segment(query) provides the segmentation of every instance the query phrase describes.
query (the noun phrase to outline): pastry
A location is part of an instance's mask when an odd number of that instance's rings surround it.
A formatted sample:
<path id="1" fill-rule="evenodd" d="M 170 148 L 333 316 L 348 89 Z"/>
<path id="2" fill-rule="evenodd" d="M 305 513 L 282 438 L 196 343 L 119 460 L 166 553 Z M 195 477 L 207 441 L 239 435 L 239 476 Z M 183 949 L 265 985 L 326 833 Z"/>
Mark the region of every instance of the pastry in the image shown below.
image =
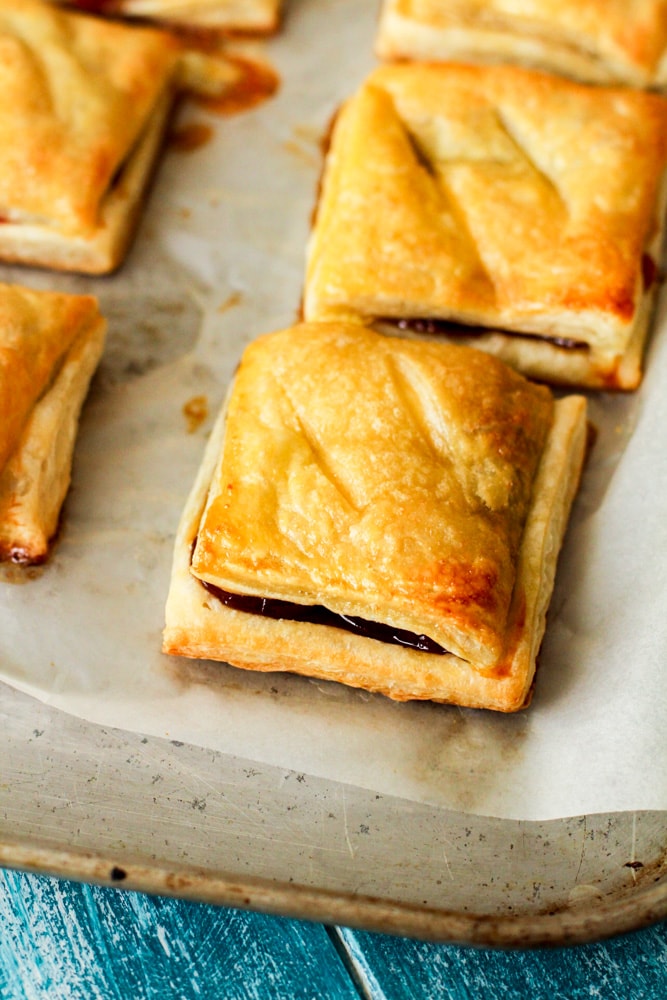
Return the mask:
<path id="1" fill-rule="evenodd" d="M 586 434 L 585 399 L 574 395 L 555 402 L 547 387 L 534 385 L 493 357 L 468 347 L 388 337 L 356 323 L 303 324 L 258 339 L 246 350 L 178 528 L 163 644 L 165 653 L 218 660 L 260 671 L 287 670 L 383 693 L 397 700 L 426 699 L 506 711 L 521 709 L 529 699 L 561 542 L 580 474 Z"/>
<path id="2" fill-rule="evenodd" d="M 180 55 L 179 43 L 164 31 L 106 21 L 63 10 L 37 0 L 0 0 L 0 203 L 0 259 L 58 269 L 94 273 L 110 272 L 122 261 L 139 214 L 174 98 Z"/>
<path id="3" fill-rule="evenodd" d="M 529 376 L 570 385 L 631 389 L 640 382 L 643 350 L 656 291 L 667 186 L 667 98 L 631 89 L 590 87 L 547 74 L 511 66 L 416 65 L 381 66 L 342 108 L 333 126 L 309 248 L 304 301 L 304 319 L 354 318 L 398 331 L 448 336 L 496 354 Z"/>
<path id="4" fill-rule="evenodd" d="M 667 83 L 667 3 L 663 0 L 559 0 L 523 0 L 519 5 L 513 0 L 383 0 L 377 37 L 377 52 L 384 59 L 406 58 L 433 61 L 451 60 L 519 63 L 545 69 L 588 82 L 603 83 L 617 82 L 642 87 L 664 87 Z"/>
<path id="5" fill-rule="evenodd" d="M 70 481 L 72 455 L 80 410 L 103 348 L 106 326 L 93 297 L 34 291 L 18 286 L 0 285 L 0 559 L 26 564 L 41 563 L 46 559 L 51 541 L 57 530 L 60 512 Z"/>
<path id="6" fill-rule="evenodd" d="M 71 0 L 72 5 L 89 11 L 127 17 L 139 17 L 195 28 L 212 28 L 228 32 L 237 32 L 253 34 L 267 34 L 275 32 L 279 25 L 281 0 Z"/>

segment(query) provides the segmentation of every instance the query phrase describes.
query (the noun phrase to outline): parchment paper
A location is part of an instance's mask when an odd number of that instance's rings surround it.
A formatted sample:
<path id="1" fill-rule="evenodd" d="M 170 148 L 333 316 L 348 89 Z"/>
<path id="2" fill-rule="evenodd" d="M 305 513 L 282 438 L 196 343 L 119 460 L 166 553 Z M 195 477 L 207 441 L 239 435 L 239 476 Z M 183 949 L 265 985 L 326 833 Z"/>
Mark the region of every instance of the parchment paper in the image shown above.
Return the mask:
<path id="1" fill-rule="evenodd" d="M 642 389 L 630 396 L 591 394 L 591 415 L 599 431 L 560 561 L 532 708 L 510 717 L 427 704 L 400 704 L 339 686 L 286 675 L 258 675 L 219 665 L 163 657 L 160 643 L 175 528 L 218 406 L 246 342 L 293 322 L 301 295 L 305 247 L 320 167 L 320 140 L 339 101 L 352 92 L 374 64 L 375 0 L 293 0 L 283 34 L 262 49 L 283 80 L 278 96 L 259 109 L 225 120 L 189 107 L 180 122 L 207 121 L 215 130 L 211 141 L 193 154 L 170 152 L 162 165 L 134 251 L 117 277 L 94 280 L 4 268 L 1 280 L 98 294 L 111 324 L 107 349 L 83 416 L 63 530 L 49 565 L 37 571 L 6 570 L 0 584 L 0 678 L 38 698 L 95 722 L 179 740 L 408 798 L 505 818 L 538 819 L 620 810 L 667 809 L 667 687 L 667 543 L 665 442 L 667 435 L 667 312 L 662 301 Z M 195 397 L 204 397 L 209 415 L 194 431 L 184 409 Z"/>

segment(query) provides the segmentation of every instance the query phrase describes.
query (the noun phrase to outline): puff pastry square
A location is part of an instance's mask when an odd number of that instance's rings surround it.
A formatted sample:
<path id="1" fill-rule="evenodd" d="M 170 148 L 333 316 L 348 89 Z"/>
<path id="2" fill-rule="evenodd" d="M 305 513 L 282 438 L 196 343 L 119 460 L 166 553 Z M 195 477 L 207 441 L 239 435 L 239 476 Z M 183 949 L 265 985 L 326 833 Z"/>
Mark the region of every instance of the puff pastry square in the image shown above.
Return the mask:
<path id="1" fill-rule="evenodd" d="M 93 297 L 34 291 L 18 286 L 0 285 L 0 559 L 25 564 L 42 563 L 47 557 L 51 541 L 56 533 L 62 504 L 70 484 L 72 458 L 80 411 L 103 348 L 106 326 Z"/>
<path id="2" fill-rule="evenodd" d="M 234 33 L 267 34 L 275 32 L 279 26 L 282 2 L 278 0 L 69 0 L 72 6 L 100 14 L 108 14 L 127 17 L 140 17 L 190 27 L 213 29 Z"/>
<path id="3" fill-rule="evenodd" d="M 667 7 L 664 0 L 541 0 L 427 0 L 383 0 L 379 23 L 376 48 L 380 57 L 390 59 L 405 58 L 435 61 L 450 60 L 521 63 L 593 83 L 622 83 L 642 87 L 664 87 L 667 83 Z"/>
<path id="4" fill-rule="evenodd" d="M 304 304 L 306 321 L 347 317 L 456 338 L 497 354 L 526 374 L 549 381 L 579 386 L 633 389 L 640 382 L 642 355 L 656 290 L 667 186 L 667 98 L 627 88 L 598 88 L 513 66 L 415 65 L 381 66 L 342 108 L 333 127 L 309 249 Z"/>
<path id="5" fill-rule="evenodd" d="M 0 11 L 0 259 L 58 269 L 94 273 L 110 272 L 121 262 L 131 239 L 173 100 L 180 53 L 179 44 L 166 32 L 98 19 L 59 9 L 38 0 L 1 0 Z"/>
<path id="6" fill-rule="evenodd" d="M 219 660 L 257 671 L 286 670 L 380 692 L 398 700 L 427 699 L 506 711 L 520 709 L 529 699 L 559 551 L 580 473 L 586 433 L 585 399 L 572 395 L 555 403 L 548 388 L 534 385 L 495 358 L 467 347 L 388 337 L 355 323 L 304 324 L 257 339 L 245 352 L 226 406 L 222 411 L 178 529 L 163 645 L 165 653 Z"/>

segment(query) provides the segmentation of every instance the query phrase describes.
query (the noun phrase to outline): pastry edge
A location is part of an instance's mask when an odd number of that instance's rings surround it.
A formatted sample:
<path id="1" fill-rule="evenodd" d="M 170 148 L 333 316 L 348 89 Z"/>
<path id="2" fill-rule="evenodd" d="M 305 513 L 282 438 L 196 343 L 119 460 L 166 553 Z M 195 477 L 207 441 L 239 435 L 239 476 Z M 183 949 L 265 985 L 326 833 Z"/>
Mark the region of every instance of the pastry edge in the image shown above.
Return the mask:
<path id="1" fill-rule="evenodd" d="M 512 32 L 510 28 L 493 30 L 460 25 L 439 28 L 402 15 L 395 8 L 395 4 L 386 0 L 381 8 L 375 42 L 375 52 L 378 58 L 388 61 L 411 60 L 443 62 L 450 61 L 485 64 L 508 62 L 565 76 L 585 83 L 598 84 L 623 84 L 640 88 L 667 88 L 667 51 L 653 70 L 620 58 L 606 57 L 582 46 L 578 49 L 554 39 L 544 41 L 537 37 Z"/>
<path id="2" fill-rule="evenodd" d="M 213 0 L 185 0 L 165 3 L 161 0 L 125 0 L 118 13 L 126 17 L 146 18 L 158 23 L 178 25 L 185 27 L 213 29 L 232 34 L 236 33 L 261 36 L 275 34 L 280 28 L 281 5 L 280 0 L 235 0 L 224 2 Z M 56 0 L 61 4 L 68 0 Z"/>
<path id="3" fill-rule="evenodd" d="M 36 404 L 21 437 L 18 447 L 0 474 L 0 560 L 32 565 L 44 562 L 49 554 L 52 540 L 57 532 L 61 509 L 71 482 L 71 469 L 80 413 L 103 350 L 106 333 L 106 321 L 98 313 L 75 338 L 52 385 Z"/>
<path id="4" fill-rule="evenodd" d="M 175 543 L 171 579 L 166 608 L 162 652 L 173 655 L 222 661 L 249 670 L 291 672 L 314 678 L 335 681 L 385 695 L 397 701 L 428 700 L 511 713 L 526 706 L 530 700 L 537 654 L 543 637 L 558 557 L 582 468 L 587 436 L 586 401 L 573 395 L 557 402 L 552 429 L 537 473 L 533 503 L 525 526 L 508 635 L 514 637 L 513 648 L 507 651 L 504 662 L 493 671 L 481 672 L 452 654 L 436 655 L 393 646 L 322 625 L 266 619 L 229 609 L 212 597 L 190 573 L 191 552 L 224 436 L 225 407 L 220 414 L 180 520 Z"/>

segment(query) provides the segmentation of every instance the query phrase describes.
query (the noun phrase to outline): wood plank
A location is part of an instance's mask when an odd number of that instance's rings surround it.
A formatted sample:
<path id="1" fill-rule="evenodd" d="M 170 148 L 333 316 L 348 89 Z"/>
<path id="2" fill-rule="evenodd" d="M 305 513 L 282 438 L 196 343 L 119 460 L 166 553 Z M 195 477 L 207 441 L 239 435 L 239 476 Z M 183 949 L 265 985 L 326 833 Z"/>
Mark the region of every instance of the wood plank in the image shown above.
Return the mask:
<path id="1" fill-rule="evenodd" d="M 324 927 L 306 923 L 11 872 L 0 872 L 0 996 L 5 1000 L 70 1000 L 121 1000 L 171 996 L 187 1000 L 208 996 L 236 1000 L 271 998 L 320 998 L 354 1000 L 359 996 Z M 667 922 L 632 935 L 574 949 L 504 952 L 439 945 L 339 928 L 332 931 L 347 968 L 371 1000 L 412 1000 L 416 997 L 435 997 L 453 1000 L 530 998 L 534 1000 L 629 1000 L 647 1000 L 667 996 Z"/>
<path id="2" fill-rule="evenodd" d="M 337 930 L 350 969 L 369 997 L 375 1000 L 413 1000 L 417 997 L 444 1000 L 508 1000 L 528 998 L 535 1000 L 654 1000 L 667 997 L 667 922 L 651 928 L 604 942 L 580 947 L 507 952 L 439 945 L 344 929 Z"/>
<path id="3" fill-rule="evenodd" d="M 334 1000 L 358 1000 L 358 995 L 325 929 L 319 925 L 86 885 L 50 878 L 0 870 L 0 997 L 4 1000 L 132 1000 L 173 997 L 184 1000 L 207 997 L 229 1000 L 265 1000 L 266 996 L 290 999 L 324 997 Z"/>

